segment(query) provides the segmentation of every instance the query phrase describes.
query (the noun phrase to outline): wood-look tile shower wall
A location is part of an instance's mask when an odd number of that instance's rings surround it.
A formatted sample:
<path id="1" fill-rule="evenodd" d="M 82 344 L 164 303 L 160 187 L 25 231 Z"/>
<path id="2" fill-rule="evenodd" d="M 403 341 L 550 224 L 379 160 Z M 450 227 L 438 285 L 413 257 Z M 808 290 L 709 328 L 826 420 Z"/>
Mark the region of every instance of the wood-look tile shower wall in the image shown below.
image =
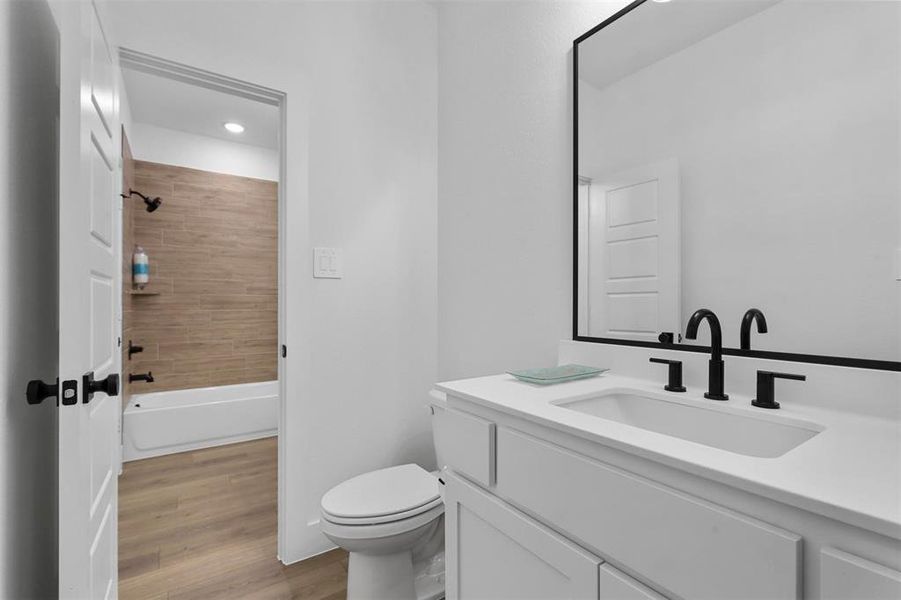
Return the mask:
<path id="1" fill-rule="evenodd" d="M 130 295 L 130 307 L 123 316 L 133 343 L 144 347 L 144 351 L 123 362 L 123 375 L 152 371 L 155 383 L 131 383 L 131 393 L 267 381 L 277 379 L 277 183 L 134 160 L 134 186 L 142 193 L 163 198 L 163 205 L 152 214 L 134 207 L 133 243 L 142 245 L 149 256 L 151 282 L 144 290 L 158 295 Z M 131 277 L 127 278 L 126 293 L 131 290 Z M 125 248 L 128 263 L 133 248 Z"/>

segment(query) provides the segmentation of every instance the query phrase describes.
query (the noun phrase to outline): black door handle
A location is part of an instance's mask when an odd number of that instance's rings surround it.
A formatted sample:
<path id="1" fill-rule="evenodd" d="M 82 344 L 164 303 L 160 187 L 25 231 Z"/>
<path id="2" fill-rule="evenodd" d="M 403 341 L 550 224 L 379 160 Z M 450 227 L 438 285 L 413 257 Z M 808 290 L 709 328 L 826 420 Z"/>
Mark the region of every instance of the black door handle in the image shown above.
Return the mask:
<path id="1" fill-rule="evenodd" d="M 38 379 L 28 381 L 26 392 L 27 403 L 31 405 L 39 404 L 45 399 L 49 397 L 57 397 L 58 393 L 58 380 L 51 384 L 48 384 Z"/>
<path id="2" fill-rule="evenodd" d="M 94 380 L 94 372 L 90 372 L 83 376 L 83 403 L 89 403 L 95 392 L 102 392 L 111 397 L 118 396 L 119 392 L 119 375 L 115 373 L 109 374 L 104 380 Z"/>

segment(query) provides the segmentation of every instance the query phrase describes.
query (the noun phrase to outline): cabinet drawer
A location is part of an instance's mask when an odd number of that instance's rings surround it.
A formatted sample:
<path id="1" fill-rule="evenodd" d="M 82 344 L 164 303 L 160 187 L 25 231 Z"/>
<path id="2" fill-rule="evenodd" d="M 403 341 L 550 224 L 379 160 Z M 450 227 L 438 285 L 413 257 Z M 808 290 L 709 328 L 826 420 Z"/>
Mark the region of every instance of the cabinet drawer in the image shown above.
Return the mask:
<path id="1" fill-rule="evenodd" d="M 663 597 L 618 570 L 607 564 L 602 564 L 599 571 L 599 600 L 667 600 Z"/>
<path id="2" fill-rule="evenodd" d="M 527 435 L 503 428 L 498 433 L 497 464 L 497 493 L 524 508 L 575 540 L 595 550 L 603 557 L 626 566 L 657 587 L 684 598 L 717 600 L 759 598 L 770 600 L 793 599 L 800 597 L 799 574 L 801 539 L 796 535 Z"/>
<path id="3" fill-rule="evenodd" d="M 448 467 L 487 487 L 494 485 L 495 479 L 495 448 L 496 424 L 471 414 L 441 405 L 433 404 L 434 416 L 434 432 L 436 447 L 445 465 L 438 465 L 439 468 Z"/>
<path id="4" fill-rule="evenodd" d="M 822 600 L 898 600 L 901 596 L 901 573 L 870 561 L 832 548 L 826 548 L 821 551 L 820 572 L 821 596 Z"/>

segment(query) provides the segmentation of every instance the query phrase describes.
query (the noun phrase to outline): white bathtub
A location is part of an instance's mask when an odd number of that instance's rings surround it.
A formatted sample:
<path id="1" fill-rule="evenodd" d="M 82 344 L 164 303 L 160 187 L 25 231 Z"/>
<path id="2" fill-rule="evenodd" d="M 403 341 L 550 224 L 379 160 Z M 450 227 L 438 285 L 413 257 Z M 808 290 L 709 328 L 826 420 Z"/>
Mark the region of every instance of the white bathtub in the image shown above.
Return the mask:
<path id="1" fill-rule="evenodd" d="M 135 394 L 130 398 L 123 415 L 123 461 L 129 461 L 276 435 L 278 428 L 278 381 L 203 388 Z"/>

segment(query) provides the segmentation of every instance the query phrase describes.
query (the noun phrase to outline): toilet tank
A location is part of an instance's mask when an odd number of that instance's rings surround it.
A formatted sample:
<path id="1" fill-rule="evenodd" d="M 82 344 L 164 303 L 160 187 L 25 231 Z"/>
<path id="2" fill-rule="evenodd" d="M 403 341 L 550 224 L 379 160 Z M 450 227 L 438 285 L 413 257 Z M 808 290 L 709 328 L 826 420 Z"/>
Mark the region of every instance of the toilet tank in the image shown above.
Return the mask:
<path id="1" fill-rule="evenodd" d="M 441 415 L 447 406 L 445 393 L 437 390 L 432 390 L 429 395 L 429 400 L 431 412 L 431 420 L 437 469 L 442 472 L 446 465 L 444 453 L 443 434 L 440 424 L 442 422 Z"/>

